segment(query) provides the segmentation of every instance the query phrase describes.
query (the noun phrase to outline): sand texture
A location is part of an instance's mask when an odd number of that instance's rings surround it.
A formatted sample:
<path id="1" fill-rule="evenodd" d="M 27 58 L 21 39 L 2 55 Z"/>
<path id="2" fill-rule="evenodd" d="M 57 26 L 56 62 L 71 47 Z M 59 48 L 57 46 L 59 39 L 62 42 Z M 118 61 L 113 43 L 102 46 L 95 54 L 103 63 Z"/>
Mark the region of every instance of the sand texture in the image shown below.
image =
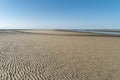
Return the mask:
<path id="1" fill-rule="evenodd" d="M 61 31 L 40 30 L 3 30 L 5 31 L 0 30 L 0 80 L 120 80 L 120 37 L 116 36 L 98 35 L 86 33 L 67 32 Z"/>

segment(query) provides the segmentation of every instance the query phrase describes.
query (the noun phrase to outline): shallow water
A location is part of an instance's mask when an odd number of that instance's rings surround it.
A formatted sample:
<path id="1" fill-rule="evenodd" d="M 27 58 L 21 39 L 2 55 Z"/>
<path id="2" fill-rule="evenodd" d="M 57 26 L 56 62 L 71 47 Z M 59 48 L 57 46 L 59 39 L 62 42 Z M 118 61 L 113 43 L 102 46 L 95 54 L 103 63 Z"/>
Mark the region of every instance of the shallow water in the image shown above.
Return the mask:
<path id="1" fill-rule="evenodd" d="M 110 31 L 96 31 L 88 30 L 78 29 L 74 29 L 76 30 L 72 30 L 72 31 L 85 32 L 95 33 L 100 34 L 105 34 L 116 35 L 120 35 L 120 32 Z"/>

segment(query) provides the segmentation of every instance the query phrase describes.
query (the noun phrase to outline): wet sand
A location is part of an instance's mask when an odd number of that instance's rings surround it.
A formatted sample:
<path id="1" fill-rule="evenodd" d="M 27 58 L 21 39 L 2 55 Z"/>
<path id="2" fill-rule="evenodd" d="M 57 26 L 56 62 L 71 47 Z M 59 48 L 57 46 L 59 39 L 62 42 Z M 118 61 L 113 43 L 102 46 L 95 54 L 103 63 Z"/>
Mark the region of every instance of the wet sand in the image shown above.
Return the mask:
<path id="1" fill-rule="evenodd" d="M 6 30 L 4 31 L 0 30 L 0 80 L 120 80 L 120 37 L 118 36 L 108 35 L 92 34 L 88 33 L 68 32 L 62 31 L 42 30 Z"/>

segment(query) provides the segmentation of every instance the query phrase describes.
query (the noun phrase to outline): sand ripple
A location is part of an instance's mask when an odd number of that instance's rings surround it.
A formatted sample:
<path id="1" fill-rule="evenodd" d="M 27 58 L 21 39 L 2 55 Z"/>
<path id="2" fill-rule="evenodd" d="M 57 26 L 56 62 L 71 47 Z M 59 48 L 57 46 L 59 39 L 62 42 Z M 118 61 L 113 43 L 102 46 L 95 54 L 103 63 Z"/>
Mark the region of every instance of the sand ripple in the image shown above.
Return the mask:
<path id="1" fill-rule="evenodd" d="M 15 33 L 10 32 L 3 34 L 0 35 L 0 80 L 120 80 L 120 52 L 120 38 L 118 37 L 96 37 L 84 36 L 86 37 L 80 36 L 64 36 L 44 35 L 40 35 L 34 34 L 30 35 L 30 34 Z"/>

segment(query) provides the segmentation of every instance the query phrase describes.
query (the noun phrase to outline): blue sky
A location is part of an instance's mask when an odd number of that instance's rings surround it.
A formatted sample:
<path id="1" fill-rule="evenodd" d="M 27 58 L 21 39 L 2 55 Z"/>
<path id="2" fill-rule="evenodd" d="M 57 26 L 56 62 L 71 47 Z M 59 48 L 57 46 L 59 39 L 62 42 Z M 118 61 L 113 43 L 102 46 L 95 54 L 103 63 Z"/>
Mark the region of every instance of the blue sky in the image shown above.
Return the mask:
<path id="1" fill-rule="evenodd" d="M 41 29 L 120 29 L 120 0 L 0 0 L 0 28 L 3 29 L 8 29 L 6 28 L 13 29 L 38 29 L 36 28 Z"/>

